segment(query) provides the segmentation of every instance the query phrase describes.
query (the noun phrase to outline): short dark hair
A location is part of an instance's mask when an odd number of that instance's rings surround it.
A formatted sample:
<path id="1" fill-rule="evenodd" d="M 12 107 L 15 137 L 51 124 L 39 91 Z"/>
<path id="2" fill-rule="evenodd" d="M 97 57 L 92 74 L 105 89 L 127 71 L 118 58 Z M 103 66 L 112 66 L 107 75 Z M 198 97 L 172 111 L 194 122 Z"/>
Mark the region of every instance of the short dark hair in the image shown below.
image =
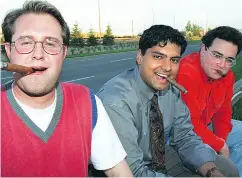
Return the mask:
<path id="1" fill-rule="evenodd" d="M 20 17 L 22 15 L 30 13 L 35 13 L 37 14 L 46 13 L 52 16 L 60 23 L 62 30 L 62 34 L 63 42 L 65 45 L 69 45 L 70 33 L 69 27 L 68 26 L 61 14 L 57 8 L 51 4 L 45 1 L 26 1 L 23 6 L 22 8 L 16 9 L 11 11 L 6 15 L 2 24 L 2 29 L 4 36 L 4 38 L 6 42 L 10 42 L 12 41 L 12 37 L 15 32 L 15 23 L 18 17 Z"/>
<path id="2" fill-rule="evenodd" d="M 217 38 L 230 42 L 231 42 L 238 47 L 237 55 L 238 54 L 239 54 L 241 50 L 242 46 L 242 33 L 236 29 L 228 26 L 220 26 L 216 28 L 207 32 L 202 38 L 202 43 L 208 48 L 212 45 L 213 41 Z"/>
<path id="3" fill-rule="evenodd" d="M 141 37 L 139 41 L 139 48 L 141 51 L 142 55 L 145 55 L 147 49 L 157 45 L 160 43 L 161 43 L 165 46 L 168 42 L 173 43 L 181 47 L 181 55 L 183 54 L 187 46 L 187 42 L 184 36 L 177 30 L 172 28 L 172 27 L 164 25 L 154 25 L 147 29 L 145 30 Z"/>

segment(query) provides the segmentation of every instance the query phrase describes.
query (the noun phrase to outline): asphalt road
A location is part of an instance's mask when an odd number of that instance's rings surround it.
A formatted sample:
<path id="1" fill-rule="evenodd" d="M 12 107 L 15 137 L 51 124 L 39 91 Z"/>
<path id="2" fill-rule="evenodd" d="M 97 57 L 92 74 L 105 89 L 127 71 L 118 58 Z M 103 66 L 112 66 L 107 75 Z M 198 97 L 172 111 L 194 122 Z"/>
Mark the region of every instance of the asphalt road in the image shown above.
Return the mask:
<path id="1" fill-rule="evenodd" d="M 70 59 L 65 60 L 62 71 L 60 79 L 61 81 L 77 83 L 82 84 L 91 88 L 96 93 L 102 85 L 107 81 L 116 75 L 125 70 L 133 67 L 137 64 L 135 64 L 136 51 L 133 52 L 126 52 L 114 54 L 107 54 L 94 56 L 84 57 L 78 57 Z M 5 71 L 1 71 L 1 83 L 5 83 L 12 80 L 12 76 L 10 72 Z M 199 44 L 190 44 L 187 48 L 184 54 L 185 55 L 192 52 L 197 51 L 201 48 Z"/>

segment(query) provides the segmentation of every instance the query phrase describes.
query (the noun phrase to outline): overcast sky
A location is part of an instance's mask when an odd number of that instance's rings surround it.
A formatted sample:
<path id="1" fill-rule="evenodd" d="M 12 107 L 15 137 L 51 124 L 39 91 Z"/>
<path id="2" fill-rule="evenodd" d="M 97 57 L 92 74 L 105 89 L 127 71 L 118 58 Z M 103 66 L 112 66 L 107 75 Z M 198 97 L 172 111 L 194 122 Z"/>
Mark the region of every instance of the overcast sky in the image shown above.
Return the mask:
<path id="1" fill-rule="evenodd" d="M 101 20 L 101 28 L 103 32 L 110 23 L 114 34 L 123 35 L 132 33 L 132 20 L 133 22 L 133 30 L 136 34 L 151 26 L 153 24 L 165 24 L 183 30 L 188 20 L 203 27 L 214 27 L 221 25 L 228 25 L 242 30 L 242 0 L 166 0 L 100 0 Z M 47 0 L 54 5 L 60 10 L 71 29 L 74 23 L 78 23 L 83 32 L 88 32 L 91 27 L 94 31 L 98 31 L 98 0 Z M 26 0 L 0 0 L 0 21 L 2 22 L 4 17 L 9 10 L 20 7 Z"/>

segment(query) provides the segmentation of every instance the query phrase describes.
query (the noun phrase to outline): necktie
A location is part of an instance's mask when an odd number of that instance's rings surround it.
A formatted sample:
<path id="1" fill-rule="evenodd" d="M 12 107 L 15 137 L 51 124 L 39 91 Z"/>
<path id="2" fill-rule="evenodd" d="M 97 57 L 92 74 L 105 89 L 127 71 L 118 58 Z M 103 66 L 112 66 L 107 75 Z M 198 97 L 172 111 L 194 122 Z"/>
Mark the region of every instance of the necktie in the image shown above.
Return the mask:
<path id="1" fill-rule="evenodd" d="M 163 117 L 158 105 L 158 97 L 156 94 L 152 97 L 151 101 L 151 105 L 149 114 L 150 124 L 150 142 L 151 146 L 152 164 L 152 169 L 157 172 L 160 172 L 165 173 L 165 149 L 164 130 Z"/>

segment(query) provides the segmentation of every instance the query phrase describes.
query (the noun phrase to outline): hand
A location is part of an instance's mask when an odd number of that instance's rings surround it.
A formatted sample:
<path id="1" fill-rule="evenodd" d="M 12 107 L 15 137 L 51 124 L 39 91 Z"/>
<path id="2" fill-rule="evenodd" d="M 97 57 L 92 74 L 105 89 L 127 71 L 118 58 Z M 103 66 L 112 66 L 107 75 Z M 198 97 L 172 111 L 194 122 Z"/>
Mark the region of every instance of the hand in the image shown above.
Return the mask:
<path id="1" fill-rule="evenodd" d="M 229 158 L 230 152 L 229 154 L 229 149 L 226 143 L 224 143 L 224 146 L 222 148 L 218 153 L 220 155 L 222 155 L 226 157 L 227 158 Z"/>
<path id="2" fill-rule="evenodd" d="M 217 170 L 215 171 L 211 174 L 211 177 L 225 177 L 219 170 Z"/>
<path id="3" fill-rule="evenodd" d="M 201 166 L 199 167 L 198 171 L 202 176 L 206 177 L 207 172 L 212 168 L 217 166 L 216 165 L 214 162 L 207 162 L 205 163 Z"/>

